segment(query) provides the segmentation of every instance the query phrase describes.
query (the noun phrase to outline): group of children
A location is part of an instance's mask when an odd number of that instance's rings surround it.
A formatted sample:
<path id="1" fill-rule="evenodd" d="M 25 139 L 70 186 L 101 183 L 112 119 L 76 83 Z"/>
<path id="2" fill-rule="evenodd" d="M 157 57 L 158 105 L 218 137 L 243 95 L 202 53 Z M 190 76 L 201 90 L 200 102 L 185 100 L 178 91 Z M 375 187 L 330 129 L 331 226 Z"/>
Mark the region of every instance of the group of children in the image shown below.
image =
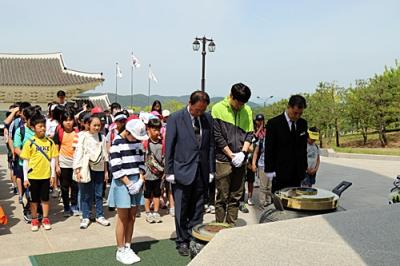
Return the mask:
<path id="1" fill-rule="evenodd" d="M 40 107 L 24 102 L 12 106 L 5 120 L 7 141 L 9 152 L 9 166 L 13 184 L 21 202 L 24 206 L 24 219 L 31 224 L 31 231 L 38 231 L 41 226 L 46 230 L 51 230 L 51 222 L 49 218 L 49 205 L 50 191 L 56 191 L 60 187 L 65 217 L 81 215 L 80 228 L 85 230 L 93 220 L 106 227 L 111 223 L 105 218 L 103 206 L 106 184 L 112 179 L 107 200 L 110 209 L 117 208 L 116 232 L 117 246 L 116 260 L 126 264 L 131 264 L 141 260 L 130 247 L 135 219 L 142 204 L 145 208 L 148 223 L 161 223 L 160 202 L 166 188 L 163 203 L 169 202 L 170 214 L 174 216 L 174 209 L 172 192 L 168 183 L 164 181 L 165 124 L 169 111 L 161 112 L 161 103 L 154 102 L 152 113 L 142 113 L 138 116 L 122 111 L 120 105 L 115 103 L 111 107 L 111 123 L 107 124 L 107 114 L 96 108 L 86 107 L 78 112 L 73 105 L 55 103 L 49 105 L 47 118 L 43 115 Z M 93 202 L 96 209 L 92 215 Z"/>

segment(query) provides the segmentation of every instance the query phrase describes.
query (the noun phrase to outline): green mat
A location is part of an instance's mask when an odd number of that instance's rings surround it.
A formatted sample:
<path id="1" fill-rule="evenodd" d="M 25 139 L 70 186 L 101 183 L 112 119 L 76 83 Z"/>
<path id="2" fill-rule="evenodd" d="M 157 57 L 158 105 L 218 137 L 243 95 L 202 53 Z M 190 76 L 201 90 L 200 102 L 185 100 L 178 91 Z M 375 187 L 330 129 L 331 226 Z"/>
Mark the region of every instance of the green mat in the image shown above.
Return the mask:
<path id="1" fill-rule="evenodd" d="M 59 266 L 86 265 L 106 266 L 113 265 L 123 265 L 115 260 L 115 256 L 116 246 L 109 246 L 111 247 L 106 247 L 82 250 L 56 253 L 32 256 L 30 256 L 30 260 L 33 266 L 38 266 L 55 265 Z M 141 258 L 141 262 L 134 264 L 135 265 L 186 265 L 190 262 L 190 257 L 183 257 L 179 255 L 175 247 L 175 241 L 168 239 L 166 240 L 158 240 L 136 243 L 132 245 L 133 249 L 136 253 Z"/>

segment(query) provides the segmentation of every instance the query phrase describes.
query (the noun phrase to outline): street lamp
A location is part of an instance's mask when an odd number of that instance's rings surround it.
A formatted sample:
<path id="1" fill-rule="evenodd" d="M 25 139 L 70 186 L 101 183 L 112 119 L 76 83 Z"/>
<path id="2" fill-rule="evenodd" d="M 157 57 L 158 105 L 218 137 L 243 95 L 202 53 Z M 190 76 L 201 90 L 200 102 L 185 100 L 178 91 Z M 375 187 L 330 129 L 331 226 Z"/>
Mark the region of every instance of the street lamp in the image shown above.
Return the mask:
<path id="1" fill-rule="evenodd" d="M 193 45 L 193 49 L 194 51 L 198 51 L 200 48 L 201 43 L 202 45 L 202 70 L 201 89 L 203 91 L 205 91 L 205 63 L 206 47 L 206 43 L 209 42 L 208 48 L 209 52 L 215 52 L 216 46 L 212 39 L 208 39 L 205 37 L 200 38 L 196 37 L 195 40 L 192 45 Z"/>
<path id="2" fill-rule="evenodd" d="M 266 102 L 270 99 L 274 97 L 275 96 L 270 95 L 272 96 L 270 96 L 266 98 L 262 98 L 264 97 L 257 96 L 257 99 L 261 99 L 262 100 L 264 104 L 264 109 L 266 106 Z"/>

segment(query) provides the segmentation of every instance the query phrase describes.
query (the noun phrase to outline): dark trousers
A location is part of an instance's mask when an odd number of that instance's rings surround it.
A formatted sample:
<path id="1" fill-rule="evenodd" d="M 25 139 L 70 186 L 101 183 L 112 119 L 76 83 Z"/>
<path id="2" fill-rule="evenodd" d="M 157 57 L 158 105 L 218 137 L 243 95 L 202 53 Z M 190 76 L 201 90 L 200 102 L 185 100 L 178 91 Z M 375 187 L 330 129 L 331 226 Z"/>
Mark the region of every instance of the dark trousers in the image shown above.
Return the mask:
<path id="1" fill-rule="evenodd" d="M 225 222 L 230 224 L 234 224 L 237 219 L 238 215 L 239 205 L 240 200 L 244 192 L 244 179 L 246 167 L 245 165 L 238 168 L 234 167 L 229 163 L 221 162 L 217 162 L 216 167 L 216 186 L 217 190 L 216 205 L 215 204 L 216 212 L 216 222 L 222 223 Z"/>
<path id="2" fill-rule="evenodd" d="M 208 204 L 210 207 L 211 205 L 215 206 L 216 189 L 215 184 L 215 180 L 214 178 L 213 182 L 209 183 L 208 186 L 208 191 L 206 191 L 206 195 L 205 204 Z"/>
<path id="3" fill-rule="evenodd" d="M 186 186 L 178 183 L 172 185 L 173 194 L 175 202 L 175 218 L 176 236 L 177 234 L 176 242 L 177 246 L 183 243 L 189 243 L 192 237 L 191 232 L 194 226 L 203 222 L 204 206 L 204 195 L 206 192 L 207 187 L 201 177 L 200 170 L 198 170 L 196 177 L 192 184 Z"/>
<path id="4" fill-rule="evenodd" d="M 77 206 L 78 190 L 78 183 L 72 180 L 73 170 L 72 168 L 61 168 L 61 172 L 60 179 L 62 198 L 64 207 L 66 209 L 70 207 L 70 203 L 73 206 Z M 69 193 L 71 189 L 71 198 L 69 194 Z"/>
<path id="5" fill-rule="evenodd" d="M 290 175 L 291 179 L 287 179 L 281 178 L 278 174 L 272 181 L 272 193 L 281 189 L 289 187 L 299 187 L 301 186 L 301 182 L 304 178 L 304 174 L 302 177 L 295 177 L 298 176 L 298 175 L 295 170 L 292 170 L 292 174 Z"/>

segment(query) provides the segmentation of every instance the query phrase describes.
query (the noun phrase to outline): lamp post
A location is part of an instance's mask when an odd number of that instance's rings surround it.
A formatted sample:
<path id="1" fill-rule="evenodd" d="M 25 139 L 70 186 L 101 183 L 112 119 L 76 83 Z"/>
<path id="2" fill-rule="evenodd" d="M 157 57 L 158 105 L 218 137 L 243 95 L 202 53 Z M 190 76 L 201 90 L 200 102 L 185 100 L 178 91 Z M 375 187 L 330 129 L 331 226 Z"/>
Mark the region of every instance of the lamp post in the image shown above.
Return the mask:
<path id="1" fill-rule="evenodd" d="M 272 96 L 270 96 L 266 98 L 262 98 L 264 97 L 257 96 L 257 99 L 261 99 L 262 100 L 264 104 L 264 109 L 266 106 L 266 104 L 268 100 L 273 98 L 275 96 L 270 95 Z"/>
<path id="2" fill-rule="evenodd" d="M 200 44 L 202 44 L 202 70 L 201 89 L 203 91 L 205 91 L 205 65 L 206 47 L 206 43 L 209 42 L 208 48 L 209 52 L 214 52 L 216 47 L 216 46 L 212 39 L 209 39 L 204 36 L 205 37 L 200 38 L 196 37 L 194 42 L 193 43 L 193 49 L 194 51 L 198 51 L 200 48 Z"/>

